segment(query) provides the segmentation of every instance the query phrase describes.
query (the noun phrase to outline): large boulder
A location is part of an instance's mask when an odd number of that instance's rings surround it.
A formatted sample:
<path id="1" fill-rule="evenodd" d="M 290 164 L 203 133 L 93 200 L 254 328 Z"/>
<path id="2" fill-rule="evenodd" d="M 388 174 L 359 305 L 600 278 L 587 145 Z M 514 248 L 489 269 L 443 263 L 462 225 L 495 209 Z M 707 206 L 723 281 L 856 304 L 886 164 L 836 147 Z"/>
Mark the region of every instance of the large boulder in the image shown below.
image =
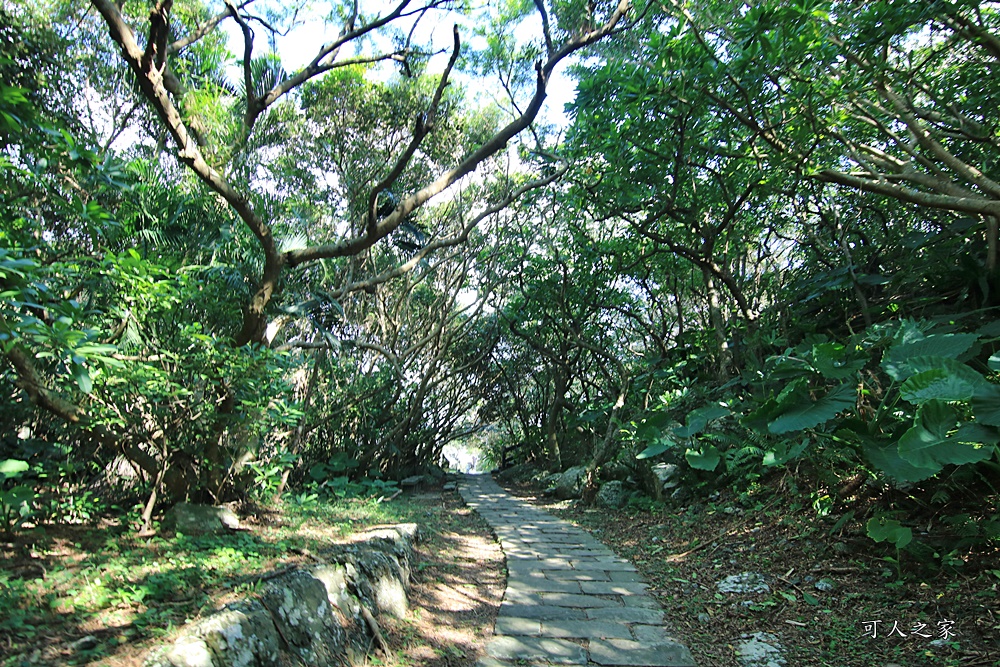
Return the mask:
<path id="1" fill-rule="evenodd" d="M 563 472 L 556 484 L 554 492 L 555 497 L 561 500 L 571 499 L 580 497 L 586 477 L 587 470 L 585 466 L 574 466 Z"/>
<path id="2" fill-rule="evenodd" d="M 327 577 L 322 579 L 309 572 L 300 570 L 289 573 L 269 583 L 261 594 L 261 601 L 270 613 L 273 622 L 286 645 L 286 649 L 306 665 L 324 665 L 333 664 L 341 657 L 345 631 L 332 611 L 331 597 L 336 597 L 339 591 L 327 591 Z"/>
<path id="3" fill-rule="evenodd" d="M 258 600 L 250 600 L 232 604 L 187 629 L 175 642 L 146 662 L 147 667 L 250 667 L 278 664 L 281 653 L 281 640 L 269 613 Z"/>
<path id="4" fill-rule="evenodd" d="M 598 506 L 613 509 L 620 509 L 627 503 L 627 494 L 622 481 L 614 480 L 602 484 L 595 499 Z"/>
<path id="5" fill-rule="evenodd" d="M 662 489 L 666 490 L 674 488 L 679 485 L 680 469 L 678 465 L 671 463 L 664 463 L 660 462 L 651 467 L 652 472 L 659 481 Z"/>
<path id="6" fill-rule="evenodd" d="M 161 526 L 165 529 L 188 535 L 199 535 L 220 533 L 239 528 L 239 519 L 236 514 L 227 508 L 182 502 L 173 506 L 165 515 Z"/>

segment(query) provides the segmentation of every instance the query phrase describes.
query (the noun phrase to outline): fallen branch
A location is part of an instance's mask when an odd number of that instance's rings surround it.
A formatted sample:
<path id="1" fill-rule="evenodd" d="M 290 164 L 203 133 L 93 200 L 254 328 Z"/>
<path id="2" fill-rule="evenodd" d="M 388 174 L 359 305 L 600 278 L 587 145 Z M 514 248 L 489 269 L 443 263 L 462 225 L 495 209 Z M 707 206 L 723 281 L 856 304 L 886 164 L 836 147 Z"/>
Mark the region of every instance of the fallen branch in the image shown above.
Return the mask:
<path id="1" fill-rule="evenodd" d="M 397 489 L 391 496 L 387 497 L 383 496 L 378 499 L 377 503 L 386 502 L 391 501 L 397 497 L 402 493 L 402 489 Z"/>

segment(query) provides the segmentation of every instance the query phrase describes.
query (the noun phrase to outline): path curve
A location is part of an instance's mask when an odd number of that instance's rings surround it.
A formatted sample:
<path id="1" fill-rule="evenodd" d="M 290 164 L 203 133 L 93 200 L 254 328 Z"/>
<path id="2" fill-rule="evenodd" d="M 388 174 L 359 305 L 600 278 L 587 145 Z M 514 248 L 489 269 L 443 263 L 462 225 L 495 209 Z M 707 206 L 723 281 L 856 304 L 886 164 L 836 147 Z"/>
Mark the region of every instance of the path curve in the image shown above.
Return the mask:
<path id="1" fill-rule="evenodd" d="M 459 491 L 468 506 L 476 510 L 492 527 L 507 558 L 508 581 L 493 637 L 486 647 L 487 657 L 480 660 L 477 667 L 506 667 L 529 664 L 589 665 L 635 667 L 697 667 L 689 650 L 670 635 L 664 626 L 663 609 L 646 591 L 646 586 L 632 564 L 615 556 L 610 550 L 586 532 L 505 492 L 489 475 L 465 475 L 460 481 Z"/>

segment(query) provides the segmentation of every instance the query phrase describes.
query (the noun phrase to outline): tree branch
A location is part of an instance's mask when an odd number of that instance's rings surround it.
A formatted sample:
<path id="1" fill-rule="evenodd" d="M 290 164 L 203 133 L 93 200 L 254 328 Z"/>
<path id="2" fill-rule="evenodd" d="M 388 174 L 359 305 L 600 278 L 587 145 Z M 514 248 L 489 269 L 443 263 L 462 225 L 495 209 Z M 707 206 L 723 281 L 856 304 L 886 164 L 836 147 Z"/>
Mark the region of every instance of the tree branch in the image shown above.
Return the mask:
<path id="1" fill-rule="evenodd" d="M 257 102 L 254 89 L 251 66 L 254 36 L 253 32 L 247 23 L 239 14 L 238 10 L 231 0 L 225 0 L 226 6 L 234 20 L 238 23 L 244 38 L 243 72 L 244 76 L 244 91 L 246 96 L 244 122 L 245 127 L 250 128 L 253 115 L 256 110 Z"/>
<path id="2" fill-rule="evenodd" d="M 353 255 L 373 245 L 396 229 L 411 213 L 461 178 L 476 170 L 480 164 L 506 147 L 510 140 L 530 125 L 537 116 L 546 96 L 549 77 L 556 66 L 565 58 L 611 33 L 631 8 L 630 0 L 620 0 L 617 8 L 605 24 L 572 40 L 561 48 L 544 62 L 536 64 L 536 87 L 535 92 L 524 112 L 500 130 L 482 145 L 467 156 L 454 168 L 440 175 L 436 180 L 404 199 L 394 211 L 376 224 L 374 230 L 367 230 L 364 235 L 348 239 L 335 244 L 327 244 L 288 252 L 285 256 L 289 266 L 296 266 L 303 263 L 320 259 Z"/>

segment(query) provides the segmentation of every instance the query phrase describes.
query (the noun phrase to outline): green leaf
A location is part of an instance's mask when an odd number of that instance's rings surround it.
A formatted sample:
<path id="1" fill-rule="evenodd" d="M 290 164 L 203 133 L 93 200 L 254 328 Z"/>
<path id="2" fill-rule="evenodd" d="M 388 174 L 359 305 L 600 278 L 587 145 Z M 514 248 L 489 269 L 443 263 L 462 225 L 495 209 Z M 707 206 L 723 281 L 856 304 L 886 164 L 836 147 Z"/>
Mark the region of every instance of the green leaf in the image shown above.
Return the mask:
<path id="1" fill-rule="evenodd" d="M 710 405 L 695 410 L 688 414 L 685 426 L 676 428 L 673 431 L 674 435 L 683 438 L 689 438 L 701 432 L 707 425 L 711 421 L 726 416 L 730 414 L 730 409 L 717 405 Z"/>
<path id="2" fill-rule="evenodd" d="M 718 465 L 721 459 L 720 451 L 712 445 L 708 445 L 701 450 L 687 449 L 685 453 L 685 458 L 691 467 L 699 470 L 714 471 Z"/>
<path id="3" fill-rule="evenodd" d="M 772 365 L 768 375 L 768 379 L 790 379 L 808 376 L 812 374 L 815 370 L 809 363 L 802 359 L 794 357 L 784 356 L 779 357 L 774 357 L 768 360 Z"/>
<path id="4" fill-rule="evenodd" d="M 93 385 L 90 374 L 86 367 L 79 364 L 73 364 L 73 372 L 74 378 L 81 391 L 88 394 L 92 391 Z"/>
<path id="5" fill-rule="evenodd" d="M 915 374 L 905 381 L 900 388 L 900 395 L 908 402 L 918 404 L 931 400 L 954 401 L 968 401 L 973 397 L 977 384 L 964 377 L 950 370 L 943 368 L 935 368 Z"/>
<path id="6" fill-rule="evenodd" d="M 910 361 L 919 357 L 937 357 L 951 359 L 956 359 L 968 350 L 978 339 L 977 334 L 934 334 L 915 341 L 898 344 L 888 350 L 881 365 L 894 380 L 901 381 L 905 380 L 917 371 L 910 368 Z"/>
<path id="7" fill-rule="evenodd" d="M 811 428 L 824 423 L 836 416 L 841 411 L 852 409 L 856 402 L 856 390 L 853 384 L 844 383 L 833 389 L 820 399 L 813 401 L 803 396 L 790 397 L 792 401 L 786 406 L 782 406 L 782 410 L 779 414 L 768 426 L 768 431 L 774 434 L 779 434 Z"/>
<path id="8" fill-rule="evenodd" d="M 941 401 L 932 400 L 919 407 L 915 424 L 899 439 L 898 448 L 899 456 L 916 467 L 939 471 L 946 465 L 960 465 L 982 461 L 992 457 L 993 447 L 1000 440 L 1000 436 L 993 430 L 980 424 L 965 423 L 952 434 L 958 420 L 958 413 L 953 407 Z"/>
<path id="9" fill-rule="evenodd" d="M 782 409 L 778 401 L 772 398 L 763 403 L 758 409 L 751 412 L 743 417 L 739 422 L 745 427 L 756 431 L 766 433 L 768 430 L 768 424 L 777 416 L 781 414 Z"/>
<path id="10" fill-rule="evenodd" d="M 941 470 L 941 466 L 935 464 L 929 468 L 915 465 L 900 456 L 897 445 L 893 444 L 879 446 L 873 442 L 866 442 L 864 448 L 864 454 L 874 467 L 880 470 L 897 483 L 910 484 L 919 482 L 931 478 Z"/>
<path id="11" fill-rule="evenodd" d="M 787 440 L 783 440 L 776 444 L 774 449 L 765 452 L 762 463 L 766 466 L 770 467 L 782 465 L 799 457 L 809 445 L 809 438 L 803 438 L 800 442 L 789 449 Z"/>
<path id="12" fill-rule="evenodd" d="M 812 346 L 812 363 L 816 370 L 825 378 L 835 380 L 842 380 L 853 376 L 864 367 L 867 361 L 866 359 L 848 359 L 848 349 L 843 345 L 836 343 L 823 343 Z"/>
<path id="13" fill-rule="evenodd" d="M 925 468 L 941 467 L 928 452 L 945 441 L 949 431 L 955 428 L 958 418 L 957 411 L 951 406 L 939 400 L 933 400 L 919 406 L 914 424 L 899 440 L 898 449 L 900 456 L 914 465 Z"/>
<path id="14" fill-rule="evenodd" d="M 665 439 L 650 445 L 643 450 L 643 451 L 636 455 L 636 459 L 642 460 L 658 456 L 666 452 L 675 444 L 671 441 Z"/>
<path id="15" fill-rule="evenodd" d="M 13 479 L 29 469 L 29 465 L 26 461 L 14 459 L 7 459 L 0 462 L 0 474 L 6 479 Z"/>
<path id="16" fill-rule="evenodd" d="M 894 544 L 897 549 L 902 549 L 912 541 L 912 529 L 902 526 L 899 521 L 881 516 L 871 517 L 866 526 L 868 536 L 876 542 L 889 542 Z"/>
<path id="17" fill-rule="evenodd" d="M 1000 426 L 1000 386 L 991 384 L 986 384 L 977 388 L 972 398 L 972 407 L 974 416 L 977 422 L 992 426 Z"/>
<path id="18" fill-rule="evenodd" d="M 994 354 L 989 358 L 988 362 L 988 366 L 991 370 L 996 371 L 1000 371 L 1000 355 Z"/>

